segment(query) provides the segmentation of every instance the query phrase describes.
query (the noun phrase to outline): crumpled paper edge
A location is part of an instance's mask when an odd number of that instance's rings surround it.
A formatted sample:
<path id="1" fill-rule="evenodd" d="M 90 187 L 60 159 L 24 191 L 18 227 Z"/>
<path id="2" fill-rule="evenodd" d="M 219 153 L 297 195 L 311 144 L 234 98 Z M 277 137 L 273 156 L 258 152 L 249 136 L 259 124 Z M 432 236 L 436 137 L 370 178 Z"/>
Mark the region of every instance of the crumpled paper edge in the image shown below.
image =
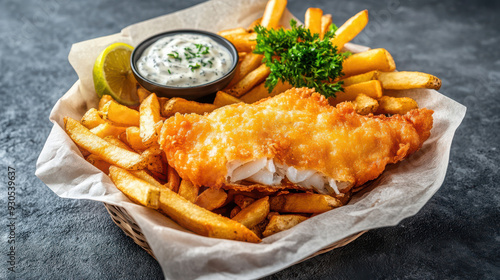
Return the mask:
<path id="1" fill-rule="evenodd" d="M 78 119 L 87 108 L 95 107 L 97 103 L 96 98 L 88 98 L 85 87 L 78 81 L 55 105 L 50 117 L 54 125 L 37 163 L 36 175 L 61 197 L 98 200 L 125 208 L 141 228 L 164 272 L 166 278 L 198 278 L 202 279 L 223 278 L 256 278 L 271 274 L 289 266 L 341 239 L 364 230 L 380 227 L 396 225 L 403 219 L 413 215 L 425 204 L 440 187 L 445 177 L 453 135 L 465 115 L 465 107 L 433 90 L 416 90 L 393 93 L 397 95 L 416 96 L 418 103 L 431 109 L 445 103 L 449 105 L 443 110 L 436 110 L 434 130 L 446 129 L 442 136 L 433 134 L 420 151 L 401 163 L 388 166 L 386 171 L 371 184 L 378 187 L 356 195 L 348 205 L 333 210 L 306 221 L 290 230 L 276 234 L 263 240 L 262 244 L 254 244 L 203 237 L 190 233 L 156 211 L 132 203 L 116 189 L 109 178 L 84 160 L 76 147 L 65 133 L 63 127 L 62 116 L 68 116 Z M 416 184 L 421 194 L 412 204 L 400 210 L 401 200 L 409 194 L 399 192 L 394 184 L 406 183 L 400 179 L 412 169 L 424 166 L 440 166 L 442 172 L 433 173 L 431 168 L 424 176 L 435 176 L 431 184 L 422 185 Z M 444 152 L 439 160 L 431 162 L 420 160 L 428 153 L 438 148 Z M 186 270 L 186 262 L 189 258 L 186 253 L 193 255 Z M 108 41 L 116 40 L 116 35 L 107 36 Z M 428 96 L 433 97 L 430 105 L 425 102 Z M 65 179 L 60 177 L 60 170 L 64 170 Z M 79 98 L 84 99 L 84 103 L 74 101 Z M 341 234 L 332 235 L 331 229 Z M 159 236 L 166 236 L 170 238 L 155 238 Z M 365 221 L 372 223 L 368 228 Z M 393 209 L 392 213 L 383 211 Z"/>

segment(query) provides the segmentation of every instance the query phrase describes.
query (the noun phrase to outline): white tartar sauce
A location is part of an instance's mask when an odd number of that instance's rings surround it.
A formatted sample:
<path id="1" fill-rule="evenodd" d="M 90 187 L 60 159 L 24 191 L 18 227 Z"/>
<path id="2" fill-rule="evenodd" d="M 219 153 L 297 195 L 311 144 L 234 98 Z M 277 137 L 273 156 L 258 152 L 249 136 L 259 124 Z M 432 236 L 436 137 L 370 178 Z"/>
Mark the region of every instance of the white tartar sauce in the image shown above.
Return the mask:
<path id="1" fill-rule="evenodd" d="M 162 85 L 177 87 L 188 87 L 202 85 L 216 80 L 222 77 L 229 72 L 232 64 L 232 58 L 228 50 L 207 36 L 195 34 L 191 34 L 185 33 L 161 38 L 146 49 L 137 62 L 138 72 L 147 79 Z"/>

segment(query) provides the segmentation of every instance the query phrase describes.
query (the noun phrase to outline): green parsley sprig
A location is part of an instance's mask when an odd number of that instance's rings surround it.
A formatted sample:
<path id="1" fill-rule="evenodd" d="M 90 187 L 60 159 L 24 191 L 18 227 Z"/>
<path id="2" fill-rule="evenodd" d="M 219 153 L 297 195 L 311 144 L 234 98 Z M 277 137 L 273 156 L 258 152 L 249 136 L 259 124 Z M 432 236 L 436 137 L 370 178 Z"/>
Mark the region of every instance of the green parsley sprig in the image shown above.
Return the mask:
<path id="1" fill-rule="evenodd" d="M 257 26 L 254 31 L 258 34 L 256 40 L 257 44 L 253 53 L 265 55 L 263 61 L 270 69 L 271 73 L 265 81 L 265 85 L 269 92 L 273 90 L 279 80 L 290 83 L 293 87 L 304 87 L 315 88 L 315 90 L 326 97 L 336 96 L 336 92 L 343 91 L 342 82 L 333 82 L 334 79 L 343 75 L 342 70 L 342 63 L 348 54 L 339 54 L 336 47 L 329 40 L 335 36 L 336 26 L 333 24 L 329 31 L 325 33 L 323 39 L 319 39 L 319 34 L 313 34 L 307 29 L 302 26 L 297 26 L 297 22 L 293 18 L 290 22 L 291 30 L 285 30 L 282 28 L 278 30 L 268 29 L 262 26 Z"/>

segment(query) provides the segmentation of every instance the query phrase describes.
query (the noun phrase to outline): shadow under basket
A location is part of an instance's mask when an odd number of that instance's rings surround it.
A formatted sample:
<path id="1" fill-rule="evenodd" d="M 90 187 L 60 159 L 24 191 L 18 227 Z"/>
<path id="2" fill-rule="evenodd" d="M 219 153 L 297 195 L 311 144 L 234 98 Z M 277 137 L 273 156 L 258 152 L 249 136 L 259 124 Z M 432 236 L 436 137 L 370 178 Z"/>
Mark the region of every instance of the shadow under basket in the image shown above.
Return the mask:
<path id="1" fill-rule="evenodd" d="M 156 259 L 153 252 L 148 243 L 140 228 L 132 217 L 128 213 L 124 208 L 105 203 L 103 204 L 109 213 L 114 223 L 125 232 L 125 234 L 134 240 L 134 242 L 140 246 L 154 258 Z M 340 247 L 344 246 L 353 241 L 367 231 L 363 231 L 358 233 L 351 235 L 328 246 L 318 251 L 310 256 L 303 259 L 297 263 L 301 262 Z"/>

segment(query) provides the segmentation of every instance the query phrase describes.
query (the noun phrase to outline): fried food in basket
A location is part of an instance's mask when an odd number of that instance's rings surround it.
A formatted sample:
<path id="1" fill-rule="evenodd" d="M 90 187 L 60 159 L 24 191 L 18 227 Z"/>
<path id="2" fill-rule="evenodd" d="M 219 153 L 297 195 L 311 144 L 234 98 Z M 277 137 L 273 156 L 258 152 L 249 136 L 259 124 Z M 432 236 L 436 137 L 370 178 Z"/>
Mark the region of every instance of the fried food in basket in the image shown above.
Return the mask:
<path id="1" fill-rule="evenodd" d="M 332 16 L 317 8 L 308 9 L 305 16 L 306 28 L 295 28 L 295 32 L 308 32 L 319 35 L 304 38 L 325 41 L 329 46 L 317 45 L 325 50 L 334 50 L 339 75 L 307 83 L 310 88 L 294 88 L 292 80 L 278 79 L 267 85 L 273 71 L 264 58 L 270 60 L 278 54 L 255 51 L 257 34 L 266 34 L 265 29 L 279 31 L 281 17 L 286 7 L 287 0 L 270 0 L 261 18 L 256 19 L 249 27 L 234 27 L 218 33 L 234 44 L 240 53 L 240 59 L 233 79 L 224 90 L 217 93 L 213 105 L 177 98 L 159 97 L 138 85 L 136 93 L 140 102 L 139 107 L 126 107 L 108 95 L 101 96 L 98 107 L 89 109 L 79 122 L 70 118 L 64 118 L 66 131 L 87 161 L 109 175 L 117 187 L 134 202 L 160 211 L 187 229 L 204 236 L 252 242 L 290 228 L 314 216 L 347 204 L 353 192 L 362 188 L 364 183 L 379 176 L 388 164 L 400 161 L 417 151 L 429 136 L 433 121 L 431 110 L 419 109 L 417 102 L 409 97 L 385 97 L 385 90 L 399 90 L 419 88 L 439 89 L 441 81 L 433 75 L 410 71 L 395 72 L 395 61 L 386 49 L 374 49 L 355 54 L 343 53 L 344 46 L 363 30 L 368 21 L 368 11 L 361 11 L 343 24 L 331 38 Z M 328 100 L 309 85 L 330 85 L 336 90 Z M 296 74 L 306 80 L 313 78 Z M 279 36 L 289 36 L 278 32 Z"/>
<path id="2" fill-rule="evenodd" d="M 343 103 L 335 108 L 330 106 L 324 96 L 315 93 L 313 89 L 302 88 L 289 90 L 277 96 L 252 104 L 236 104 L 223 107 L 207 115 L 177 115 L 166 120 L 162 128 L 159 141 L 170 165 L 177 170 L 181 178 L 189 180 L 196 185 L 214 188 L 247 188 L 246 181 L 264 185 L 271 189 L 285 185 L 293 185 L 295 189 L 310 190 L 325 194 L 345 192 L 379 176 L 388 164 L 400 161 L 418 150 L 429 136 L 433 121 L 431 110 L 423 109 L 414 110 L 403 116 L 383 117 L 365 116 L 357 115 L 351 103 Z"/>

